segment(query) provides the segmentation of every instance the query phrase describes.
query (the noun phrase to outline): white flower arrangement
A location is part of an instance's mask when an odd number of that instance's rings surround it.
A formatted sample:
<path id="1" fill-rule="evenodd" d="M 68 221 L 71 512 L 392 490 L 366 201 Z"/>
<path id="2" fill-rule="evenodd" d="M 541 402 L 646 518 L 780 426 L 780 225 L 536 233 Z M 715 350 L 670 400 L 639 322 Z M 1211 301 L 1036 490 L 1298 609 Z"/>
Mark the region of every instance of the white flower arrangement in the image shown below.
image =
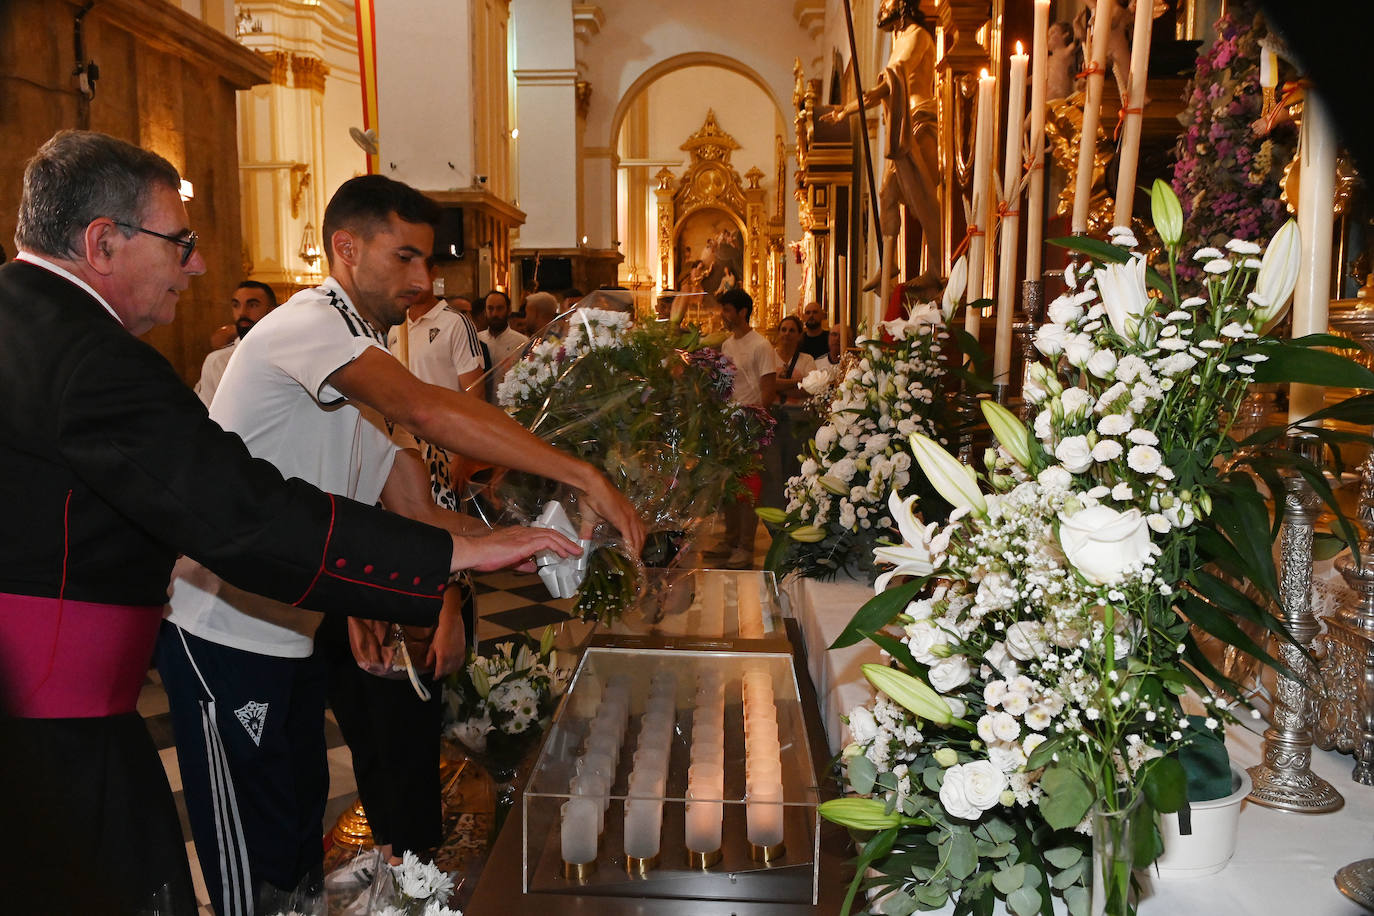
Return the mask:
<path id="1" fill-rule="evenodd" d="M 1273 600 L 1278 589 L 1267 537 L 1273 521 L 1250 474 L 1274 476 L 1276 465 L 1311 467 L 1271 444 L 1278 436 L 1263 430 L 1242 450 L 1227 432 L 1250 380 L 1374 379 L 1374 373 L 1316 347 L 1340 346 L 1325 335 L 1291 342 L 1262 335 L 1281 315 L 1293 288 L 1296 233 L 1285 226 L 1262 253 L 1248 241 L 1193 256 L 1207 265 L 1199 295 L 1181 297 L 1175 269 L 1179 240 L 1167 241 L 1168 276 L 1156 274 L 1125 232 L 1106 242 L 1074 241 L 1103 263 L 1064 272 L 1068 291 L 1051 304 L 1034 341 L 1047 362 L 1029 367 L 1024 396 L 1035 412 L 1031 430 L 994 402 L 981 405 L 997 441 L 979 476 L 926 436 L 914 434 L 910 445 L 925 478 L 954 509 L 946 519 L 919 519 L 912 499 L 893 493 L 889 504 L 904 543 L 878 551 L 877 559 L 892 566 L 835 646 L 874 638 L 898 667 L 864 666 L 879 698 L 847 715 L 853 742 L 844 752 L 849 787 L 859 796 L 822 804 L 822 813 L 841 824 L 882 833 L 861 847 L 860 874 L 873 864 L 890 906 L 934 908 L 954 898 L 967 910 L 991 890 L 1017 915 L 1041 911 L 1040 887 L 1051 887 L 1072 914 L 1086 913 L 1089 860 L 1083 838 L 1092 805 L 1115 811 L 1138 803 L 1146 817 L 1184 805 L 1188 783 L 1176 753 L 1185 745 L 1216 742 L 1238 688 L 1213 669 L 1194 641 L 1189 624 L 1265 660 L 1273 660 L 1234 624 L 1237 619 L 1275 628 L 1270 615 L 1224 577 L 1245 578 Z M 1126 912 L 1130 860 L 1110 873 L 1112 906 Z M 1181 710 L 1177 696 L 1191 689 L 1210 711 L 1191 721 Z M 1325 413 L 1370 422 L 1360 398 Z M 1178 208 L 1168 187 L 1156 182 L 1155 214 Z M 893 703 L 915 717 L 910 723 L 885 711 Z"/>
<path id="2" fill-rule="evenodd" d="M 906 318 L 883 322 L 880 327 L 889 339 L 862 338 L 857 341 L 858 352 L 837 382 L 825 371 L 813 372 L 801 382 L 823 420 L 801 458 L 800 474 L 787 481 L 785 509 L 759 509 L 759 516 L 775 529 L 775 551 L 769 560 L 774 569 L 794 569 L 809 577 L 829 578 L 850 567 L 871 574 L 873 548 L 893 534 L 894 517 L 887 511 L 888 496 L 911 484 L 911 457 L 903 446 L 907 436 L 916 432 L 942 438 L 956 426 L 957 408 L 944 390 L 945 362 L 941 352 L 952 338 L 945 325 L 946 315 L 962 294 L 963 260 L 952 273 L 943 308 L 934 303 L 916 304 Z"/>
<path id="3" fill-rule="evenodd" d="M 491 656 L 470 655 L 466 668 L 449 676 L 445 683 L 445 736 L 455 739 L 474 753 L 486 753 L 493 740 L 502 743 L 541 730 L 541 721 L 551 713 L 554 702 L 567 686 L 572 671 L 557 664 L 557 653 L 553 650 L 554 630 L 547 628 L 538 644 L 527 639 L 499 644 Z"/>

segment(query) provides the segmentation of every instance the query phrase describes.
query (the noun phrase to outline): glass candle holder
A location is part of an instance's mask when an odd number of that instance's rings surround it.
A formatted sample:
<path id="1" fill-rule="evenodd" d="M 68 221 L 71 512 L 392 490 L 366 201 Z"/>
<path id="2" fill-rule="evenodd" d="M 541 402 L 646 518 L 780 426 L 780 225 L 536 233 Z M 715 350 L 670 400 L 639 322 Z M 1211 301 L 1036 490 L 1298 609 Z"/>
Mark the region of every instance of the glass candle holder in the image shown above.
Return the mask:
<path id="1" fill-rule="evenodd" d="M 597 823 L 598 808 L 591 799 L 574 797 L 561 806 L 561 856 L 565 863 L 580 865 L 594 861 L 597 855 L 598 836 Z"/>
<path id="2" fill-rule="evenodd" d="M 750 843 L 759 847 L 773 847 L 783 842 L 783 818 L 782 791 L 780 786 L 760 786 L 749 791 L 746 803 L 746 817 L 747 837 Z"/>

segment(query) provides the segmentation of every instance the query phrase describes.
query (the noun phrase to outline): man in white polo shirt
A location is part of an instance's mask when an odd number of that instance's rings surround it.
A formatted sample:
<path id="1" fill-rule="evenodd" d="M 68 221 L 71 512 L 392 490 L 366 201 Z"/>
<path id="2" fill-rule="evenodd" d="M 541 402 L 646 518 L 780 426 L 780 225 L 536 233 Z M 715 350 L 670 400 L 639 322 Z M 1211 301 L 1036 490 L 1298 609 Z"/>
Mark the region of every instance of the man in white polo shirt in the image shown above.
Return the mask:
<path id="1" fill-rule="evenodd" d="M 638 551 L 644 532 L 629 503 L 594 469 L 536 439 L 502 412 L 477 399 L 417 380 L 384 347 L 387 328 L 399 322 L 429 280 L 424 258 L 431 252 L 439 207 L 414 189 L 377 174 L 346 181 L 331 200 L 322 223 L 331 274 L 319 288 L 303 290 L 258 324 L 231 361 L 211 408 L 211 418 L 242 437 L 249 451 L 290 475 L 366 503 L 415 505 L 401 457 L 389 436 L 396 421 L 423 437 L 476 458 L 551 477 L 581 489 L 590 506 L 608 517 Z M 198 565 L 182 563 L 173 582 L 172 614 L 159 641 L 159 666 L 170 702 L 185 796 L 203 872 L 220 915 L 280 910 L 294 889 L 314 890 L 323 861 L 319 835 L 329 780 L 323 733 L 325 660 L 313 651 L 318 617 L 232 588 Z M 415 585 L 361 557 L 337 562 L 332 574 L 394 581 L 398 589 Z M 461 619 L 442 617 L 433 641 L 453 655 L 462 648 Z M 349 625 L 363 662 L 377 655 L 366 627 Z M 424 511 L 441 511 L 426 499 Z"/>

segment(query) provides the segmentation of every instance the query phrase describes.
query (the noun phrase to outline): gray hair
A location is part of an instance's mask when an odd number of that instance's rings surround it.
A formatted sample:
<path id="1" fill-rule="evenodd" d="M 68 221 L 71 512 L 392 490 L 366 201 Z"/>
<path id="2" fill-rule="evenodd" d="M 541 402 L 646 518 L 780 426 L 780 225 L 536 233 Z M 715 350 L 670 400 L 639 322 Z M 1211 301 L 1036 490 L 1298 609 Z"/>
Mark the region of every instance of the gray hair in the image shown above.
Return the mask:
<path id="1" fill-rule="evenodd" d="M 47 141 L 26 165 L 15 240 L 21 248 L 59 258 L 85 256 L 83 233 L 89 224 L 102 216 L 128 225 L 140 225 L 151 189 L 159 183 L 175 190 L 181 186 L 178 172 L 165 158 L 99 132 L 63 130 Z M 134 230 L 120 227 L 124 236 L 132 236 Z"/>

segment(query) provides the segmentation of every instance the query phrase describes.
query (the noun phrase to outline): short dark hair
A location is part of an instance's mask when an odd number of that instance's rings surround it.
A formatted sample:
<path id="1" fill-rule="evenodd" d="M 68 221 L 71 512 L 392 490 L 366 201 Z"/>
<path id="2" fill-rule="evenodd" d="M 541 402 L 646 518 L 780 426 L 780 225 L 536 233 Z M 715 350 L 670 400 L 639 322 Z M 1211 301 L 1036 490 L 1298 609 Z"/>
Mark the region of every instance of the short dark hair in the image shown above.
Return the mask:
<path id="1" fill-rule="evenodd" d="M 92 131 L 62 130 L 49 139 L 26 164 L 15 239 L 20 247 L 37 253 L 62 258 L 85 256 L 84 231 L 94 220 L 104 217 L 131 226 L 141 225 L 152 189 L 159 184 L 176 191 L 180 186 L 180 175 L 165 158 L 108 135 Z M 130 238 L 136 230 L 122 225 L 118 230 Z"/>
<path id="2" fill-rule="evenodd" d="M 783 325 L 790 322 L 795 324 L 799 333 L 804 333 L 804 327 L 800 319 L 793 315 L 786 315 L 779 321 L 778 326 L 779 331 Z"/>
<path id="3" fill-rule="evenodd" d="M 253 280 L 245 280 L 236 285 L 235 289 L 246 288 L 251 288 L 261 291 L 265 296 L 269 305 L 269 309 L 276 307 L 278 303 L 275 293 L 271 286 L 264 282 Z"/>
<path id="4" fill-rule="evenodd" d="M 326 257 L 332 265 L 333 254 L 331 240 L 336 231 L 344 228 L 357 233 L 364 238 L 370 238 L 381 224 L 386 222 L 393 212 L 404 222 L 427 224 L 434 228 L 441 221 L 442 209 L 438 204 L 411 186 L 380 175 L 365 175 L 353 178 L 343 183 L 334 194 L 326 208 L 322 228 Z"/>
<path id="5" fill-rule="evenodd" d="M 509 313 L 513 314 L 511 308 L 511 299 L 508 294 L 501 290 L 490 290 L 483 298 L 484 309 L 492 295 L 501 295 L 505 300 L 507 308 Z"/>
<path id="6" fill-rule="evenodd" d="M 716 297 L 718 303 L 722 305 L 728 305 L 742 312 L 751 317 L 754 304 L 752 297 L 742 289 L 737 286 L 725 291 Z"/>

